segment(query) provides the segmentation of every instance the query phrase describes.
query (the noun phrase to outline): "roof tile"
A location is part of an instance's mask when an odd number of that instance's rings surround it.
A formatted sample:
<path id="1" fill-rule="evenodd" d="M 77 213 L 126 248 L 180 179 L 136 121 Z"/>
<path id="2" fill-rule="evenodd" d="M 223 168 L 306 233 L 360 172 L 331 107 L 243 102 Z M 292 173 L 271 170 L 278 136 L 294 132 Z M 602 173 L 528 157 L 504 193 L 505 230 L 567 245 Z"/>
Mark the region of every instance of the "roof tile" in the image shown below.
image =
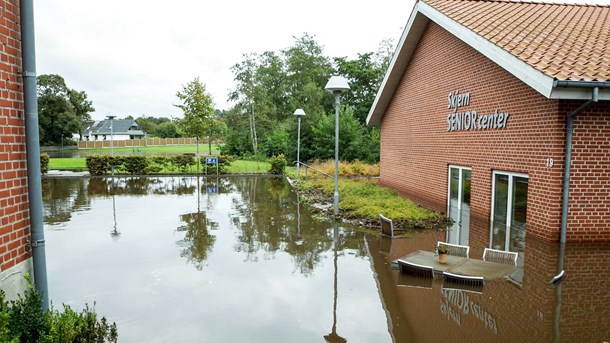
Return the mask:
<path id="1" fill-rule="evenodd" d="M 462 25 L 505 50 L 534 68 L 555 79 L 566 80 L 610 81 L 610 6 L 541 3 L 528 1 L 510 0 L 422 0 Z"/>

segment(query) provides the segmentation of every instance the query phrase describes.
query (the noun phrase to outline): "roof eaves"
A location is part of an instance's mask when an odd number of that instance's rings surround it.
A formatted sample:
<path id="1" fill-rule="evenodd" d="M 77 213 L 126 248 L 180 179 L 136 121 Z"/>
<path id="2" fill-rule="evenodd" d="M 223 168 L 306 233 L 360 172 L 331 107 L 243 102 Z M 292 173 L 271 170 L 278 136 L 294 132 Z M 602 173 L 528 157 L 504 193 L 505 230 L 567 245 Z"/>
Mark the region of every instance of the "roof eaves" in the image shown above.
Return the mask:
<path id="1" fill-rule="evenodd" d="M 422 2 L 418 1 L 414 7 L 389 65 L 372 106 L 367 117 L 366 122 L 369 126 L 379 125 L 392 97 L 413 54 L 421 36 L 429 21 L 427 17 L 421 14 L 418 9 Z"/>

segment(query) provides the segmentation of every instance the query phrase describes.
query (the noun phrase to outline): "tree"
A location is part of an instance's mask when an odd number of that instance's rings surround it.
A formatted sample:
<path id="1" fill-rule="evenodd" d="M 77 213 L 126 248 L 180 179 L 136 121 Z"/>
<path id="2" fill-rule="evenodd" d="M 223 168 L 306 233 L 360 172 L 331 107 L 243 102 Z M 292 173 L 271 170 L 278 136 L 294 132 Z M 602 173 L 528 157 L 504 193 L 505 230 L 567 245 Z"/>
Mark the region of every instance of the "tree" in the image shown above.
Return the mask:
<path id="1" fill-rule="evenodd" d="M 70 94 L 71 90 L 67 87 L 64 79 L 58 75 L 40 75 L 37 79 L 38 87 L 37 91 L 40 138 L 41 144 L 50 145 L 62 143 L 64 139 L 71 139 L 73 133 L 80 133 L 82 122 L 76 113 L 75 109 L 70 99 Z M 84 108 L 88 108 L 86 104 L 86 95 L 75 91 L 71 91 L 80 96 L 83 95 L 81 104 Z"/>
<path id="2" fill-rule="evenodd" d="M 362 153 L 364 144 L 364 140 L 366 137 L 364 128 L 354 116 L 354 112 L 350 107 L 341 105 L 339 119 L 339 160 L 352 161 L 356 159 L 363 159 L 364 157 Z M 313 145 L 316 158 L 325 159 L 334 159 L 335 135 L 335 115 L 326 115 L 313 128 Z"/>
<path id="3" fill-rule="evenodd" d="M 92 102 L 87 100 L 87 94 L 83 91 L 77 91 L 69 88 L 68 93 L 69 100 L 74 110 L 75 114 L 79 120 L 79 129 L 78 131 L 79 137 L 82 141 L 82 135 L 86 121 L 91 120 L 90 112 L 96 111 L 95 110 L 92 105 Z"/>
<path id="4" fill-rule="evenodd" d="M 187 137 L 195 137 L 197 140 L 197 152 L 200 138 L 208 136 L 209 153 L 211 156 L 211 130 L 215 127 L 214 108 L 213 101 L 204 84 L 200 82 L 199 77 L 196 77 L 194 80 L 183 86 L 182 91 L 178 91 L 176 95 L 182 104 L 174 105 L 183 111 L 184 117 L 180 122 L 181 129 Z"/>
<path id="5" fill-rule="evenodd" d="M 364 125 L 367 117 L 383 78 L 385 71 L 384 66 L 377 63 L 374 53 L 370 53 L 358 54 L 358 59 L 352 60 L 348 60 L 342 57 L 334 59 L 337 66 L 337 73 L 346 77 L 350 86 L 350 91 L 345 93 L 341 102 L 347 104 L 353 108 L 355 117 Z"/>
<path id="6" fill-rule="evenodd" d="M 157 126 L 155 133 L 157 137 L 164 138 L 176 138 L 180 137 L 180 135 L 178 131 L 178 127 L 175 123 L 170 121 L 171 122 L 165 122 Z"/>

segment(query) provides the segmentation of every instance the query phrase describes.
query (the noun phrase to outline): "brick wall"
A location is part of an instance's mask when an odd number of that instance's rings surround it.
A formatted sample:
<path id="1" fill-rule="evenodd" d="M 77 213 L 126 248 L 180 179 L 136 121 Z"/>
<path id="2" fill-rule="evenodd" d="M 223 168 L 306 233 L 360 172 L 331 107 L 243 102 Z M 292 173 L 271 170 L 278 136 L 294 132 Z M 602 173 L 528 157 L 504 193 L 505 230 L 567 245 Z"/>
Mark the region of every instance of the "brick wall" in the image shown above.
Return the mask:
<path id="1" fill-rule="evenodd" d="M 431 21 L 426 29 L 381 122 L 381 183 L 396 189 L 405 196 L 433 210 L 447 212 L 448 165 L 458 165 L 472 168 L 470 242 L 475 254 L 489 244 L 492 180 L 492 172 L 496 170 L 528 174 L 527 236 L 540 238 L 549 241 L 557 241 L 559 236 L 562 188 L 565 127 L 565 110 L 560 111 L 560 101 L 547 99 Z M 448 131 L 447 115 L 454 111 L 448 108 L 448 93 L 456 91 L 470 93 L 470 104 L 458 111 L 476 110 L 479 115 L 492 113 L 496 110 L 510 113 L 505 129 L 495 129 Z M 593 108 L 594 113 L 605 111 L 606 115 L 594 114 L 600 136 L 604 131 L 609 138 L 607 122 L 608 107 Z M 610 231 L 599 228 L 595 236 L 577 236 L 574 230 L 567 235 L 570 241 L 585 239 L 610 240 Z M 606 160 L 598 163 L 605 165 L 590 172 L 598 176 L 595 182 L 603 183 L 599 169 L 608 168 L 608 139 L 597 142 L 599 150 L 604 150 Z M 608 200 L 595 200 L 600 202 L 597 208 L 605 210 L 608 217 Z M 554 160 L 553 168 L 547 168 L 546 162 L 550 158 Z M 587 123 L 579 118 L 579 129 Z"/>
<path id="2" fill-rule="evenodd" d="M 610 192 L 610 101 L 602 101 L 592 107 L 584 113 L 577 116 L 574 121 L 571 182 L 569 203 L 568 230 L 568 237 L 569 241 L 588 242 L 610 240 Z M 566 115 L 581 105 L 583 101 L 562 101 L 560 105 L 561 114 Z"/>
<path id="3" fill-rule="evenodd" d="M 0 273 L 24 261 L 30 256 L 27 243 L 30 237 L 27 184 L 25 129 L 25 123 L 23 113 L 23 98 L 21 72 L 20 20 L 18 2 L 3 2 L 0 11 L 0 179 Z"/>

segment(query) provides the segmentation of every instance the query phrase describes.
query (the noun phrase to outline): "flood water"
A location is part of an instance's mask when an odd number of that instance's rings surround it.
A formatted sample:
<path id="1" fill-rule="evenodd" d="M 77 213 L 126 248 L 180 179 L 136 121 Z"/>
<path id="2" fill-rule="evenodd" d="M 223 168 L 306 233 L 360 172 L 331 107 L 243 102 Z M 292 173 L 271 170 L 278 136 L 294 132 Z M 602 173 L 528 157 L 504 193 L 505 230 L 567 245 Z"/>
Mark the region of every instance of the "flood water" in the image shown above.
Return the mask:
<path id="1" fill-rule="evenodd" d="M 610 338 L 610 244 L 572 244 L 561 250 L 559 246 L 528 240 L 524 257 L 524 268 L 515 281 L 493 280 L 486 283 L 482 292 L 445 289 L 439 277 L 428 283 L 414 282 L 399 275 L 389 262 L 416 250 L 431 250 L 437 240 L 444 240 L 444 232 L 431 232 L 407 238 L 383 239 L 357 227 L 315 219 L 284 179 L 260 177 L 200 178 L 190 177 L 162 177 L 158 178 L 51 178 L 43 180 L 47 266 L 50 298 L 57 308 L 63 303 L 78 309 L 95 302 L 97 313 L 117 323 L 120 342 L 428 342 L 440 341 L 465 342 L 601 342 Z M 566 272 L 565 280 L 555 285 L 548 282 L 556 273 L 560 255 Z"/>

